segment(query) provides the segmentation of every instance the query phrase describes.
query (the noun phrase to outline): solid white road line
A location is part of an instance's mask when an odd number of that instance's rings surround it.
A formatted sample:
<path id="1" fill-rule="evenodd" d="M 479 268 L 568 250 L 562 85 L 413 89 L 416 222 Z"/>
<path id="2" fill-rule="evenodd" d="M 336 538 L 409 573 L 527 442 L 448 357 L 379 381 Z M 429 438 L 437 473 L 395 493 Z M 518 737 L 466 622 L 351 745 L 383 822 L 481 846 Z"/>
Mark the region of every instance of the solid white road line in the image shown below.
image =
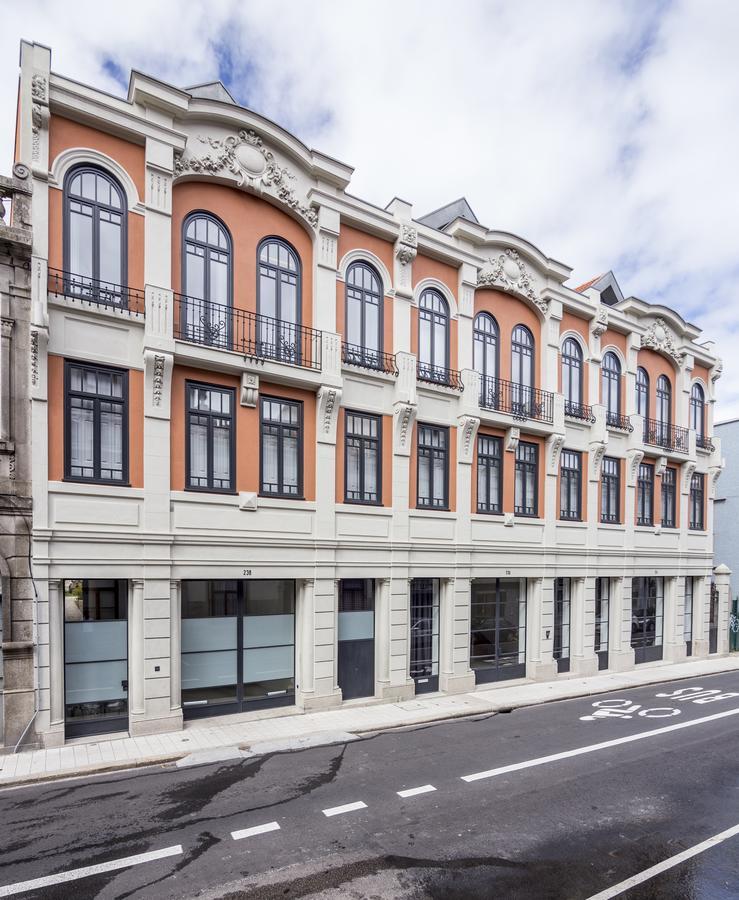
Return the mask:
<path id="1" fill-rule="evenodd" d="M 406 798 L 435 791 L 437 789 L 432 785 L 428 784 L 423 786 L 399 791 L 396 793 L 402 798 Z"/>
<path id="2" fill-rule="evenodd" d="M 0 887 L 0 897 L 5 897 L 32 890 L 76 880 L 165 858 L 183 854 L 182 845 L 176 845 L 157 850 L 144 853 L 86 867 L 70 870 L 52 875 Z"/>
<path id="3" fill-rule="evenodd" d="M 739 715 L 739 709 L 734 709 L 704 717 L 663 727 L 649 731 L 623 737 L 558 753 L 468 775 L 462 777 L 463 781 L 472 782 L 537 766 L 617 746 L 722 719 L 730 716 Z"/>
<path id="4" fill-rule="evenodd" d="M 590 897 L 589 900 L 609 900 L 671 868 L 739 834 L 739 825 L 736 825 L 694 846 L 647 869 L 640 873 Z"/>
<path id="5" fill-rule="evenodd" d="M 325 809 L 321 812 L 327 817 L 330 817 L 366 808 L 368 807 L 364 802 L 360 801 L 351 803 L 331 808 Z"/>
<path id="6" fill-rule="evenodd" d="M 232 832 L 231 836 L 234 840 L 238 840 L 273 831 L 280 830 L 280 824 L 274 821 L 267 823 Z"/>

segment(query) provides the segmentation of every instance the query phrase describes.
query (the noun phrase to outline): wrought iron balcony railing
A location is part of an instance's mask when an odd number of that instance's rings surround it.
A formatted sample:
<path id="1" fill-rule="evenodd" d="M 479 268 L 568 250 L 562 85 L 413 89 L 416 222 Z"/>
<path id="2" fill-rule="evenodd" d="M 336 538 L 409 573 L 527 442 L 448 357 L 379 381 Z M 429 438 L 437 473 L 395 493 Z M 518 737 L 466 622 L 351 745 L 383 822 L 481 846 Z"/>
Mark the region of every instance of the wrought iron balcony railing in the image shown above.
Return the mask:
<path id="1" fill-rule="evenodd" d="M 73 300 L 108 308 L 124 309 L 136 315 L 145 315 L 145 291 L 60 270 L 48 268 L 48 289 L 50 293 Z"/>
<path id="2" fill-rule="evenodd" d="M 210 347 L 238 352 L 259 359 L 265 359 L 310 369 L 320 370 L 322 357 L 322 332 L 312 328 L 216 303 L 179 294 L 174 294 L 174 338 Z"/>
<path id="3" fill-rule="evenodd" d="M 715 446 L 712 440 L 707 436 L 696 433 L 696 448 L 709 452 L 713 452 L 715 450 Z"/>
<path id="4" fill-rule="evenodd" d="M 579 420 L 584 422 L 595 423 L 595 417 L 591 405 L 582 404 L 565 399 L 564 406 L 564 413 L 566 417 Z"/>
<path id="5" fill-rule="evenodd" d="M 645 443 L 668 450 L 687 454 L 689 450 L 689 433 L 687 428 L 666 423 L 651 419 L 645 419 L 643 438 Z"/>
<path id="6" fill-rule="evenodd" d="M 531 419 L 548 423 L 553 423 L 553 407 L 554 395 L 550 392 L 526 386 L 490 376 L 481 376 L 481 385 L 480 406 L 487 409 L 491 409 L 510 414 L 516 419 L 521 420 Z"/>
<path id="7" fill-rule="evenodd" d="M 607 427 L 617 429 L 631 433 L 634 429 L 629 416 L 618 413 L 607 411 L 606 416 L 606 421 Z"/>
<path id="8" fill-rule="evenodd" d="M 343 364 L 374 371 L 397 375 L 398 371 L 395 356 L 376 350 L 342 342 L 342 360 Z"/>
<path id="9" fill-rule="evenodd" d="M 461 378 L 461 373 L 456 370 L 433 366 L 417 361 L 417 379 L 421 381 L 446 387 L 460 392 L 464 390 L 464 385 Z"/>

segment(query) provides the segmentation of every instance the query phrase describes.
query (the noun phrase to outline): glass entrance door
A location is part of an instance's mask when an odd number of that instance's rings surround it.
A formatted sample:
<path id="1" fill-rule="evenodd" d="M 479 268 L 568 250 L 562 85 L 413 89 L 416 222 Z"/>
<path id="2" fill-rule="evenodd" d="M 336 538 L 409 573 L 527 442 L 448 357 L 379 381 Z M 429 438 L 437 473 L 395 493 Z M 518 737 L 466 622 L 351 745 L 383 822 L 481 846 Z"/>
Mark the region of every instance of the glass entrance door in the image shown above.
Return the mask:
<path id="1" fill-rule="evenodd" d="M 609 663 L 608 653 L 609 639 L 610 595 L 610 579 L 601 577 L 596 579 L 595 612 L 595 638 L 594 647 L 598 662 L 598 670 L 608 669 Z"/>
<path id="2" fill-rule="evenodd" d="M 64 582 L 64 651 L 65 737 L 128 730 L 128 640 L 127 617 L 128 586 L 126 580 L 70 580 Z"/>
<path id="3" fill-rule="evenodd" d="M 182 581 L 182 704 L 187 718 L 249 710 L 260 707 L 286 705 L 294 702 L 295 585 L 293 581 L 275 580 L 238 581 L 234 580 Z"/>
<path id="4" fill-rule="evenodd" d="M 557 673 L 569 672 L 570 668 L 571 578 L 556 578 L 554 587 L 555 591 L 554 606 L 554 629 L 553 656 L 557 663 Z"/>
<path id="5" fill-rule="evenodd" d="M 470 664 L 475 674 L 476 684 L 525 676 L 526 593 L 523 579 L 473 580 L 471 594 Z"/>
<path id="6" fill-rule="evenodd" d="M 439 659 L 439 617 L 440 587 L 438 579 L 413 579 L 411 583 L 410 610 L 410 676 L 415 682 L 416 693 L 430 692 L 438 690 Z"/>
<path id="7" fill-rule="evenodd" d="M 692 577 L 685 577 L 684 600 L 684 638 L 686 645 L 686 656 L 692 656 L 693 629 L 693 617 L 694 583 Z"/>
<path id="8" fill-rule="evenodd" d="M 632 578 L 632 613 L 631 646 L 635 649 L 635 663 L 661 660 L 663 655 L 663 610 L 664 604 L 663 581 L 661 577 Z"/>
<path id="9" fill-rule="evenodd" d="M 338 682 L 344 699 L 373 696 L 375 692 L 374 672 L 375 668 L 374 615 L 374 581 L 370 579 L 341 580 L 339 590 L 338 623 Z"/>

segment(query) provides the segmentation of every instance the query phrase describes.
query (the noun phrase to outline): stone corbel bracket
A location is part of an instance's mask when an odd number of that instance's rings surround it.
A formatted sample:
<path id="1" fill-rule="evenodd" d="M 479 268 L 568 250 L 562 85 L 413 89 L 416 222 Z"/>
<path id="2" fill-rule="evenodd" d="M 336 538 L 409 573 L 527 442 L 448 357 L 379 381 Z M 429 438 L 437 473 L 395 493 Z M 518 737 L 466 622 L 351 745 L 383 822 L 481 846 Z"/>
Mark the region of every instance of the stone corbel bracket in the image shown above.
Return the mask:
<path id="1" fill-rule="evenodd" d="M 341 389 L 334 386 L 323 385 L 318 389 L 317 402 L 317 439 L 319 443 L 336 444 L 337 425 L 342 393 Z"/>
<path id="2" fill-rule="evenodd" d="M 475 440 L 478 430 L 480 422 L 479 418 L 472 416 L 460 416 L 458 419 L 457 433 L 458 437 L 458 452 L 457 457 L 460 464 L 472 464 L 474 458 Z"/>
<path id="3" fill-rule="evenodd" d="M 600 306 L 591 322 L 591 332 L 594 338 L 600 338 L 607 330 L 609 321 L 608 310 L 606 306 Z"/>
<path id="4" fill-rule="evenodd" d="M 417 254 L 418 239 L 417 230 L 414 226 L 408 223 L 403 223 L 400 227 L 400 232 L 395 244 L 395 277 L 396 293 L 412 296 L 412 264 Z"/>
<path id="5" fill-rule="evenodd" d="M 253 372 L 247 371 L 242 373 L 241 377 L 240 396 L 240 405 L 246 407 L 255 408 L 258 402 L 259 388 L 259 376 Z"/>
<path id="6" fill-rule="evenodd" d="M 145 376 L 145 415 L 150 417 L 166 419 L 170 418 L 171 380 L 173 365 L 173 358 L 172 354 L 146 348 L 144 352 Z"/>
<path id="7" fill-rule="evenodd" d="M 589 446 L 590 468 L 590 480 L 596 482 L 600 480 L 602 463 L 607 447 L 607 435 L 604 441 L 591 442 Z"/>
<path id="8" fill-rule="evenodd" d="M 633 449 L 628 452 L 628 484 L 635 484 L 639 467 L 644 457 L 644 452 L 641 450 Z"/>
<path id="9" fill-rule="evenodd" d="M 715 499 L 716 495 L 718 481 L 723 471 L 724 467 L 723 462 L 718 466 L 712 466 L 708 469 L 709 483 L 709 496 L 711 499 Z"/>
<path id="10" fill-rule="evenodd" d="M 692 461 L 683 463 L 682 468 L 682 493 L 686 494 L 689 493 L 692 477 L 696 470 L 696 463 Z"/>
<path id="11" fill-rule="evenodd" d="M 520 428 L 511 425 L 506 432 L 505 439 L 505 450 L 508 452 L 516 452 L 520 438 Z"/>
<path id="12" fill-rule="evenodd" d="M 413 425 L 417 412 L 417 408 L 416 403 L 396 402 L 394 411 L 393 422 L 393 442 L 394 454 L 402 456 L 410 456 L 411 449 Z"/>
<path id="13" fill-rule="evenodd" d="M 547 458 L 547 470 L 548 474 L 556 475 L 558 471 L 561 452 L 564 446 L 565 438 L 565 434 L 555 433 L 549 436 L 546 440 Z"/>
<path id="14" fill-rule="evenodd" d="M 655 471 L 654 469 L 655 476 L 662 476 L 667 468 L 667 458 L 664 456 L 660 456 L 655 463 Z"/>

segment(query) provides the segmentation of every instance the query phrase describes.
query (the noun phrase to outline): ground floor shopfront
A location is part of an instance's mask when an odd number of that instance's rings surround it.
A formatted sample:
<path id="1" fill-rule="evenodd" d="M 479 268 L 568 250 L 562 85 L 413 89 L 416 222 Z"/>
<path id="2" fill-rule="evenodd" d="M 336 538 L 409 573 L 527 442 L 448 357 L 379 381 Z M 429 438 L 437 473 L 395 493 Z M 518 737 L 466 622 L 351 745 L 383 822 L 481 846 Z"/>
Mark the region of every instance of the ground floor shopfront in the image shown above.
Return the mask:
<path id="1" fill-rule="evenodd" d="M 48 745 L 92 733 L 166 731 L 191 718 L 251 713 L 282 706 L 316 709 L 364 699 L 398 700 L 429 692 L 459 692 L 515 679 L 547 679 L 622 670 L 646 663 L 724 652 L 722 623 L 729 592 L 707 575 L 640 575 L 628 577 L 605 574 L 596 576 L 343 578 L 336 579 L 228 578 L 189 578 L 149 584 L 147 580 L 86 578 L 49 580 L 46 608 L 40 603 L 40 636 L 48 635 L 48 643 L 40 648 L 39 678 L 41 703 L 37 730 Z"/>

